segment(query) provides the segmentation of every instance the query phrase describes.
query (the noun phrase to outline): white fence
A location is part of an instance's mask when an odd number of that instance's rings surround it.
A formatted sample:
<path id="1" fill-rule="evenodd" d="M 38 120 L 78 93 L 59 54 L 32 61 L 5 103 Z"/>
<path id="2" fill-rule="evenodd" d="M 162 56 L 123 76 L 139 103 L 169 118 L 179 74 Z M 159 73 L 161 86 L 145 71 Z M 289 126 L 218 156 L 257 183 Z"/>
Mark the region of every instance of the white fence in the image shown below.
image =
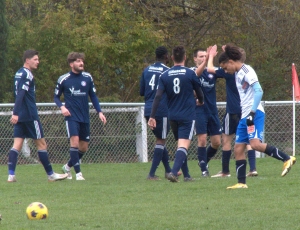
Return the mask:
<path id="1" fill-rule="evenodd" d="M 144 108 L 144 103 L 101 103 L 102 110 L 107 119 L 107 123 L 104 127 L 90 104 L 91 132 L 91 140 L 89 146 L 89 150 L 82 162 L 91 163 L 118 162 L 147 162 L 151 160 L 155 143 L 155 138 L 147 125 L 143 116 Z M 264 101 L 263 104 L 266 112 L 266 116 L 264 137 L 266 142 L 276 146 L 288 154 L 293 155 L 293 102 L 289 101 L 281 101 L 271 102 Z M 64 119 L 59 110 L 54 103 L 37 103 L 39 114 L 43 126 L 51 161 L 54 163 L 63 163 L 69 158 L 69 142 L 66 135 L 65 124 Z M 7 154 L 13 143 L 13 127 L 9 122 L 13 104 L 0 104 L 0 144 L 2 152 L 0 156 L 0 164 L 7 164 Z M 19 163 L 37 163 L 36 149 L 32 141 L 28 142 L 31 151 L 30 156 L 23 153 L 19 159 Z M 177 146 L 172 133 L 170 131 L 167 141 L 167 147 L 169 151 L 171 160 L 173 159 Z M 189 150 L 189 159 L 193 160 L 197 160 L 197 144 L 195 138 Z M 299 149 L 299 126 L 296 121 L 295 130 L 295 150 Z M 218 103 L 219 115 L 221 121 L 225 111 L 225 103 Z M 300 107 L 296 104 L 295 108 L 296 120 L 299 120 Z M 221 147 L 215 157 L 220 159 L 221 153 Z"/>

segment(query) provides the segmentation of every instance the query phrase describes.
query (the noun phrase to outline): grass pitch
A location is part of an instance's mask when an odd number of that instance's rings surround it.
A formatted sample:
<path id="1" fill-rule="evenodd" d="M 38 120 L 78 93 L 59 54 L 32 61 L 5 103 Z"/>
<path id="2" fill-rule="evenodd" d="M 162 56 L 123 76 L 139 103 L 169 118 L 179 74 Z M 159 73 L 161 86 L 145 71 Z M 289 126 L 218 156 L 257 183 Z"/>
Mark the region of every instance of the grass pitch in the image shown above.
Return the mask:
<path id="1" fill-rule="evenodd" d="M 73 172 L 73 179 L 49 183 L 41 165 L 18 165 L 16 173 L 17 183 L 7 183 L 7 166 L 0 166 L 1 175 L 0 180 L 0 213 L 2 217 L 0 224 L 0 229 L 24 229 L 28 230 L 43 229 L 59 229 L 128 229 L 132 230 L 137 229 L 189 229 L 234 229 L 300 229 L 299 222 L 299 167 L 297 162 L 286 177 L 281 177 L 282 162 L 268 158 L 257 159 L 258 178 L 247 178 L 248 189 L 226 190 L 226 187 L 237 183 L 235 171 L 235 162 L 231 160 L 231 178 L 201 178 L 199 168 L 196 161 L 189 161 L 190 172 L 195 181 L 191 182 L 186 182 L 172 183 L 164 179 L 164 173 L 162 163 L 156 173 L 163 179 L 159 181 L 147 181 L 146 177 L 150 168 L 150 163 L 112 164 L 82 164 L 81 168 L 86 181 L 75 181 Z M 43 202 L 49 209 L 49 217 L 45 220 L 28 220 L 25 214 L 26 207 L 33 201 Z M 211 175 L 221 170 L 221 160 L 212 160 L 209 165 Z M 55 171 L 60 172 L 61 165 L 52 165 Z"/>

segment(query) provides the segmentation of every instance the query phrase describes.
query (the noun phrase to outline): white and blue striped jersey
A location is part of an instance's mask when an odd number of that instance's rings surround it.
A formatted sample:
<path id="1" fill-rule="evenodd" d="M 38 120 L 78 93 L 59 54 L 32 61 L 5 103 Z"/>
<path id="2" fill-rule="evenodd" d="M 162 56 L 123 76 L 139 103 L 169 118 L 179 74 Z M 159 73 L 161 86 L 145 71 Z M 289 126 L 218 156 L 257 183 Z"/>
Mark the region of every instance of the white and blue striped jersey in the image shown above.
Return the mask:
<path id="1" fill-rule="evenodd" d="M 71 72 L 68 73 L 63 75 L 58 79 L 55 90 L 54 100 L 58 107 L 61 107 L 62 105 L 60 98 L 63 93 L 64 96 L 65 106 L 71 114 L 71 116 L 66 116 L 64 120 L 69 120 L 86 123 L 90 123 L 89 110 L 89 97 L 90 97 L 97 112 L 101 111 L 98 99 L 97 100 L 96 91 L 92 76 L 86 72 L 82 72 L 78 74 Z M 96 102 L 94 104 L 93 98 Z"/>
<path id="2" fill-rule="evenodd" d="M 25 122 L 30 121 L 39 120 L 36 103 L 35 90 L 35 83 L 34 78 L 30 70 L 24 67 L 21 67 L 17 72 L 14 77 L 14 91 L 15 101 L 19 95 L 21 91 L 25 90 L 25 94 L 22 101 L 19 106 L 15 106 L 13 112 L 13 114 L 18 116 L 18 122 Z"/>
<path id="3" fill-rule="evenodd" d="M 252 106 L 254 101 L 254 92 L 252 87 L 250 86 L 256 82 L 258 82 L 258 78 L 255 71 L 254 70 L 251 66 L 244 64 L 239 71 L 235 73 L 236 85 L 240 96 L 242 113 L 242 118 L 245 118 L 251 111 Z M 260 102 L 257 109 L 258 109 L 263 112 L 264 112 L 264 110 Z"/>
<path id="4" fill-rule="evenodd" d="M 153 100 L 154 100 L 158 84 L 158 81 L 161 74 L 170 68 L 160 62 L 157 62 L 153 64 L 144 69 L 140 81 L 140 96 L 144 96 L 145 106 L 144 112 L 144 116 L 150 116 L 152 107 Z M 163 117 L 167 117 L 168 115 L 168 110 L 166 94 L 163 94 L 157 110 L 156 112 L 156 116 Z"/>

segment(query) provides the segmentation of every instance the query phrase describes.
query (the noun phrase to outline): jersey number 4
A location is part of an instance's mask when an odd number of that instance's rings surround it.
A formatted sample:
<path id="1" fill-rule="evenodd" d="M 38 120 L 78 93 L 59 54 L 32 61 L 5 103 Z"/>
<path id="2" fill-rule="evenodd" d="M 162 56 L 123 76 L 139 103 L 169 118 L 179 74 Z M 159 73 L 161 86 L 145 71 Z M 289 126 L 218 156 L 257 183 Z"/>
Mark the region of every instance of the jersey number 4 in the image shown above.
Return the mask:
<path id="1" fill-rule="evenodd" d="M 149 86 L 151 86 L 151 89 L 154 90 L 155 84 L 155 79 L 156 75 L 154 74 L 151 78 L 149 82 Z"/>

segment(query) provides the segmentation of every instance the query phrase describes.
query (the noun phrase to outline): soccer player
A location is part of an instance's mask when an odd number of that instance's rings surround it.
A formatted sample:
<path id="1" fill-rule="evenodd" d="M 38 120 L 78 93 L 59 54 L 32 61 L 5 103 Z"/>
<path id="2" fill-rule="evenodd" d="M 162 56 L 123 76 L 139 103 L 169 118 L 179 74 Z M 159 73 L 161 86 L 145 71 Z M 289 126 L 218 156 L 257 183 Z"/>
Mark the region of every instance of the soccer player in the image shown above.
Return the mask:
<path id="1" fill-rule="evenodd" d="M 155 129 L 156 125 L 155 115 L 164 92 L 166 93 L 168 100 L 169 118 L 171 127 L 175 138 L 178 142 L 178 147 L 175 156 L 175 160 L 171 171 L 166 178 L 172 182 L 178 182 L 177 172 L 181 169 L 184 176 L 184 181 L 192 181 L 192 178 L 189 173 L 187 161 L 188 148 L 189 148 L 193 134 L 195 119 L 195 107 L 194 90 L 198 98 L 199 104 L 203 104 L 203 93 L 201 89 L 199 81 L 194 71 L 184 66 L 186 58 L 186 53 L 184 47 L 178 46 L 172 50 L 172 59 L 174 63 L 174 66 L 163 73 L 159 79 L 158 88 L 153 102 L 151 114 L 148 123 L 151 129 Z"/>
<path id="2" fill-rule="evenodd" d="M 221 76 L 223 76 L 226 82 L 226 113 L 223 118 L 222 129 L 222 170 L 218 173 L 211 177 L 230 177 L 229 165 L 231 154 L 231 144 L 239 122 L 241 118 L 241 114 L 240 99 L 238 91 L 236 86 L 235 81 L 234 75 L 226 73 L 223 69 L 218 67 L 214 67 L 213 62 L 214 57 L 217 55 L 217 46 L 215 45 L 210 49 L 207 67 L 208 72 Z M 251 149 L 251 145 L 247 145 L 248 155 L 248 159 L 250 167 L 250 171 L 247 173 L 247 176 L 258 176 L 256 169 L 256 161 L 255 150 Z M 246 54 L 244 50 L 240 48 L 241 53 L 243 54 L 242 57 L 241 62 L 245 62 L 246 58 Z"/>
<path id="3" fill-rule="evenodd" d="M 67 58 L 71 71 L 59 77 L 55 90 L 54 100 L 56 104 L 61 110 L 66 122 L 67 135 L 70 140 L 70 160 L 62 168 L 63 172 L 68 173 L 68 179 L 73 179 L 70 170 L 73 166 L 76 174 L 76 180 L 85 180 L 81 172 L 80 165 L 80 160 L 88 150 L 88 145 L 90 138 L 90 128 L 89 105 L 88 98 L 90 98 L 94 107 L 97 112 L 100 119 L 105 126 L 106 122 L 106 118 L 102 112 L 96 92 L 92 76 L 88 73 L 84 71 L 84 60 L 85 56 L 83 53 L 71 52 Z M 64 95 L 65 105 L 63 105 L 60 99 L 62 94 Z"/>
<path id="4" fill-rule="evenodd" d="M 198 147 L 197 149 L 198 163 L 202 172 L 202 177 L 209 177 L 209 173 L 207 165 L 210 160 L 216 153 L 221 143 L 221 127 L 218 115 L 218 111 L 216 103 L 216 86 L 215 86 L 217 78 L 221 77 L 214 74 L 208 73 L 207 69 L 204 69 L 202 73 L 198 68 L 207 63 L 207 50 L 199 48 L 194 51 L 194 61 L 197 66 L 190 69 L 194 70 L 199 78 L 204 96 L 204 106 L 196 106 L 196 122 L 195 127 L 197 138 Z M 207 143 L 207 136 L 210 136 L 210 140 L 211 144 L 206 149 Z"/>
<path id="5" fill-rule="evenodd" d="M 13 110 L 13 114 L 10 121 L 14 126 L 14 141 L 13 146 L 9 152 L 8 161 L 8 182 L 16 182 L 16 178 L 15 173 L 18 157 L 22 147 L 25 138 L 30 138 L 34 140 L 38 151 L 38 156 L 48 176 L 48 181 L 52 182 L 54 181 L 66 179 L 67 174 L 58 174 L 53 171 L 52 166 L 49 160 L 47 149 L 47 145 L 44 136 L 42 125 L 39 118 L 36 105 L 35 88 L 35 80 L 32 71 L 38 68 L 39 60 L 38 52 L 34 50 L 26 50 L 23 55 L 23 67 L 18 70 L 14 78 L 14 88 L 15 104 Z"/>
<path id="6" fill-rule="evenodd" d="M 156 138 L 156 145 L 155 145 L 152 163 L 147 179 L 150 180 L 159 180 L 160 178 L 155 175 L 156 170 L 162 160 L 165 170 L 165 176 L 172 171 L 169 164 L 169 157 L 167 149 L 165 145 L 166 140 L 170 127 L 168 120 L 168 110 L 166 94 L 163 94 L 156 113 L 155 117 L 156 123 L 156 127 L 152 131 Z M 156 58 L 156 62 L 144 69 L 141 77 L 140 84 L 140 95 L 144 96 L 145 104 L 144 115 L 148 123 L 151 112 L 152 105 L 156 92 L 159 76 L 165 71 L 170 68 L 165 65 L 169 63 L 168 50 L 163 46 L 159 46 L 155 51 Z"/>
<path id="7" fill-rule="evenodd" d="M 283 170 L 281 174 L 282 177 L 286 175 L 291 169 L 292 165 L 296 163 L 296 158 L 288 155 L 275 147 L 266 143 L 262 143 L 265 113 L 261 104 L 261 100 L 263 93 L 263 91 L 258 80 L 256 73 L 252 67 L 241 62 L 242 54 L 239 48 L 233 45 L 227 44 L 224 52 L 220 55 L 219 60 L 220 67 L 224 68 L 224 71 L 230 74 L 235 74 L 236 85 L 240 96 L 242 114 L 236 132 L 236 141 L 234 147 L 234 153 L 236 161 L 236 168 L 238 183 L 232 186 L 226 187 L 229 189 L 248 188 L 246 184 L 246 166 L 247 162 L 245 158 L 245 152 L 246 145 L 250 143 L 252 149 L 263 152 L 272 157 L 283 162 Z"/>

